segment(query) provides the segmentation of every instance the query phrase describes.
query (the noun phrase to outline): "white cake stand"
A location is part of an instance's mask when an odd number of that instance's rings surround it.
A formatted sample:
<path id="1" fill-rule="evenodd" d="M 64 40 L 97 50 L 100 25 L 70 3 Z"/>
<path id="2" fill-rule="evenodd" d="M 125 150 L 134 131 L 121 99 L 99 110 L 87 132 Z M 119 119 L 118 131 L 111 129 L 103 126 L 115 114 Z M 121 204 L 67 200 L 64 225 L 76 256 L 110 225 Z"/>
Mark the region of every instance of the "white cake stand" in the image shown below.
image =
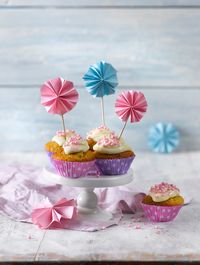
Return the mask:
<path id="1" fill-rule="evenodd" d="M 65 185 L 69 187 L 78 187 L 82 188 L 82 192 L 78 195 L 77 200 L 77 206 L 79 218 L 80 220 L 85 219 L 92 221 L 92 220 L 103 221 L 107 221 L 112 219 L 112 214 L 99 208 L 98 205 L 98 200 L 97 196 L 94 191 L 95 188 L 110 187 L 125 185 L 129 183 L 133 180 L 133 172 L 131 168 L 127 173 L 123 175 L 105 176 L 96 177 L 92 176 L 88 177 L 74 179 L 70 178 L 66 178 L 57 174 L 55 170 L 51 166 L 46 166 L 43 170 L 43 176 L 45 179 L 45 181 L 57 184 Z"/>

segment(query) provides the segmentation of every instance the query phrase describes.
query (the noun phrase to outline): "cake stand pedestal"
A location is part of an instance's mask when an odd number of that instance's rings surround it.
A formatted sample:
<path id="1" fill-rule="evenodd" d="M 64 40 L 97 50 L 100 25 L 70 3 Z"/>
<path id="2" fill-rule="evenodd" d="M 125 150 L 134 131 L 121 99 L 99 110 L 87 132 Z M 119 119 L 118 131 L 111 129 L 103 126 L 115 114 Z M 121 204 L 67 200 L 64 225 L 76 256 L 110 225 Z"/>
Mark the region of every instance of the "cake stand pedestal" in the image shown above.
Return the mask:
<path id="1" fill-rule="evenodd" d="M 70 178 L 66 178 L 57 174 L 53 167 L 48 166 L 43 168 L 43 176 L 45 179 L 45 181 L 57 184 L 65 185 L 69 187 L 76 187 L 83 188 L 77 198 L 77 202 L 78 216 L 80 220 L 97 221 L 105 221 L 112 220 L 113 216 L 112 214 L 98 207 L 98 199 L 96 194 L 94 191 L 95 188 L 112 187 L 118 186 L 125 185 L 129 183 L 133 180 L 133 172 L 131 168 L 127 173 L 123 175 L 111 176 L 103 176 L 97 177 L 93 176 L 81 178 L 74 179 Z"/>

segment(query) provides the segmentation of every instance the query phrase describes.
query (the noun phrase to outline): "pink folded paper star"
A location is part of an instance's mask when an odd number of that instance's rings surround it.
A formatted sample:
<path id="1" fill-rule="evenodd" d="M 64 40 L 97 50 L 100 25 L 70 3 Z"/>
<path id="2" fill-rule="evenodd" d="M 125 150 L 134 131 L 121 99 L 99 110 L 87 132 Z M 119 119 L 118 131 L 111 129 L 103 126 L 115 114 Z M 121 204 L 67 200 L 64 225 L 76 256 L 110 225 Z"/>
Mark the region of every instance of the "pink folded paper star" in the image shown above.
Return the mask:
<path id="1" fill-rule="evenodd" d="M 63 228 L 69 220 L 73 220 L 76 218 L 77 212 L 75 200 L 68 200 L 64 198 L 57 202 L 53 205 L 47 208 L 41 208 L 35 209 L 32 213 L 32 222 L 40 228 L 43 229 L 48 229 Z"/>
<path id="2" fill-rule="evenodd" d="M 127 91 L 125 91 L 120 94 L 117 99 L 115 103 L 115 111 L 121 120 L 127 122 L 129 118 L 131 123 L 135 122 L 139 122 L 142 118 L 147 109 L 147 102 L 143 93 L 131 90 Z"/>
<path id="3" fill-rule="evenodd" d="M 78 100 L 78 93 L 74 86 L 72 82 L 64 79 L 60 77 L 54 79 L 46 81 L 42 86 L 41 89 L 41 104 L 46 107 L 47 112 L 51 113 L 52 114 L 56 114 L 63 115 L 73 109 L 76 104 Z"/>

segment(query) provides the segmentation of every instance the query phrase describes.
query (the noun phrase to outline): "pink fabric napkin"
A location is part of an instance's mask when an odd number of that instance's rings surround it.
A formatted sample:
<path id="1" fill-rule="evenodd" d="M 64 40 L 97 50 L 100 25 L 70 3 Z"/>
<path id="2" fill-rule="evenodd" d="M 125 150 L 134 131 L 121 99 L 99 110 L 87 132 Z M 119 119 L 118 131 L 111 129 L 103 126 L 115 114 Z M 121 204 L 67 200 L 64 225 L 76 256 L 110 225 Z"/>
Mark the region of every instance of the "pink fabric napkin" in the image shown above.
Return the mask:
<path id="1" fill-rule="evenodd" d="M 60 198 L 76 199 L 81 189 L 68 187 L 62 185 L 45 183 L 41 176 L 42 172 L 42 169 L 34 166 L 14 165 L 4 166 L 6 165 L 0 165 L 0 214 L 7 216 L 15 220 L 29 222 L 31 222 L 31 214 L 34 209 L 44 207 L 57 202 Z M 104 209 L 113 213 L 113 219 L 106 223 L 93 224 L 82 222 L 81 224 L 79 219 L 76 224 L 74 223 L 68 225 L 71 229 L 89 231 L 93 231 L 101 229 L 105 226 L 106 227 L 118 223 L 122 215 L 122 212 L 129 213 L 134 213 L 140 208 L 139 203 L 144 194 L 140 192 L 137 188 L 132 189 L 126 186 L 119 186 L 121 187 L 94 189 L 99 199 L 99 206 Z"/>

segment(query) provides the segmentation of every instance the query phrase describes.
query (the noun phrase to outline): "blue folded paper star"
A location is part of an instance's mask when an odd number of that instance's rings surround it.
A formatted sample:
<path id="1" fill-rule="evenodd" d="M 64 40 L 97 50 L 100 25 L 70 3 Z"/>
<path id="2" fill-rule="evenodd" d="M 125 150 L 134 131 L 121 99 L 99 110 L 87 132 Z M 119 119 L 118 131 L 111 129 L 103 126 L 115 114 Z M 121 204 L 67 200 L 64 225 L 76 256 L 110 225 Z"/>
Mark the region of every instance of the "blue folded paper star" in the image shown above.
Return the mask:
<path id="1" fill-rule="evenodd" d="M 163 153 L 169 153 L 173 151 L 179 144 L 180 140 L 180 136 L 178 130 L 170 123 L 158 123 L 156 124 L 150 128 L 148 138 L 148 142 L 149 146 L 154 152 Z"/>
<path id="2" fill-rule="evenodd" d="M 106 95 L 110 95 L 115 93 L 115 89 L 118 84 L 117 76 L 117 72 L 112 65 L 104 61 L 101 61 L 91 66 L 90 67 L 87 72 L 83 77 L 84 81 L 86 81 L 86 85 L 85 83 L 86 88 L 91 95 L 95 97 L 102 97 Z"/>

